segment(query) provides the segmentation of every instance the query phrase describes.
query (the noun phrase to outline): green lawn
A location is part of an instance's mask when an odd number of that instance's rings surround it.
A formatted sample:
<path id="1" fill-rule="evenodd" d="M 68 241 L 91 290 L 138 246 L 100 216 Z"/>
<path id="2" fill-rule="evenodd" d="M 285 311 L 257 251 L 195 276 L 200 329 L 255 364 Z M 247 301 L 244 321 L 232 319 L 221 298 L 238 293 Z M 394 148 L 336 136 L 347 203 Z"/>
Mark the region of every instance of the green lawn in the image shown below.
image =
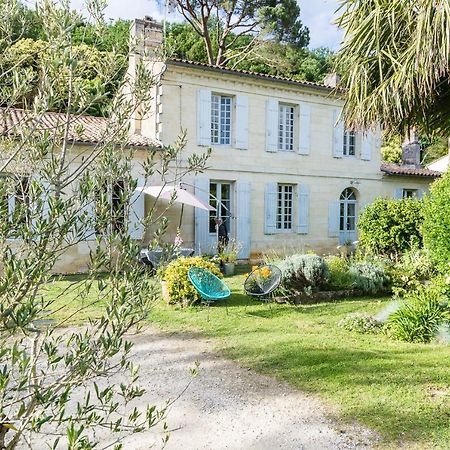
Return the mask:
<path id="1" fill-rule="evenodd" d="M 158 303 L 151 313 L 150 322 L 170 331 L 194 330 L 215 339 L 217 349 L 225 355 L 245 366 L 287 381 L 297 388 L 317 394 L 329 404 L 342 420 L 350 422 L 356 420 L 380 433 L 383 447 L 432 448 L 450 448 L 450 346 L 410 344 L 392 341 L 383 335 L 361 335 L 348 332 L 337 327 L 337 322 L 348 313 L 357 311 L 376 312 L 384 308 L 390 300 L 366 298 L 304 306 L 276 305 L 269 306 L 247 299 L 242 290 L 244 275 L 237 275 L 226 280 L 233 292 L 226 314 L 225 305 L 210 307 L 210 321 L 206 307 L 182 309 Z M 92 317 L 99 313 L 101 305 L 93 305 L 70 323 L 80 323 L 88 316 Z M 55 295 L 66 281 L 58 281 L 51 289 L 51 295 Z M 74 312 L 80 304 L 80 300 L 74 299 L 69 305 Z"/>

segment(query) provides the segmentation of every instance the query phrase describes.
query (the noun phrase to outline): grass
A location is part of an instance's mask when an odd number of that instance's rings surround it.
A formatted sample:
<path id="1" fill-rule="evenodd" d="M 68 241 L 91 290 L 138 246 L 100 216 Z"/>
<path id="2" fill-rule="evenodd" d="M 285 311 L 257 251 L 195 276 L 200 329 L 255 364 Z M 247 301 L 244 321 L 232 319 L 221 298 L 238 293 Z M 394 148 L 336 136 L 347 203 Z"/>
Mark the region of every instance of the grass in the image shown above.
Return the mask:
<path id="1" fill-rule="evenodd" d="M 240 274 L 225 280 L 232 290 L 232 296 L 228 304 L 228 315 L 224 304 L 210 307 L 210 321 L 206 307 L 182 309 L 160 303 L 153 309 L 149 321 L 168 331 L 196 331 L 215 340 L 217 348 L 221 353 L 245 366 L 286 381 L 297 388 L 319 395 L 344 422 L 358 421 L 379 433 L 382 439 L 381 447 L 392 448 L 402 446 L 409 448 L 448 448 L 450 437 L 450 346 L 434 344 L 411 344 L 393 341 L 384 335 L 359 335 L 339 328 L 336 323 L 350 312 L 376 313 L 388 305 L 389 299 L 362 298 L 314 305 L 295 306 L 274 304 L 270 307 L 249 299 L 242 291 L 244 276 Z M 101 305 L 90 306 L 81 316 L 71 319 L 73 323 L 82 323 L 84 317 L 94 317 L 101 313 Z M 50 288 L 53 296 L 61 287 L 71 281 L 58 281 Z M 70 303 L 69 313 L 80 305 L 79 298 Z"/>

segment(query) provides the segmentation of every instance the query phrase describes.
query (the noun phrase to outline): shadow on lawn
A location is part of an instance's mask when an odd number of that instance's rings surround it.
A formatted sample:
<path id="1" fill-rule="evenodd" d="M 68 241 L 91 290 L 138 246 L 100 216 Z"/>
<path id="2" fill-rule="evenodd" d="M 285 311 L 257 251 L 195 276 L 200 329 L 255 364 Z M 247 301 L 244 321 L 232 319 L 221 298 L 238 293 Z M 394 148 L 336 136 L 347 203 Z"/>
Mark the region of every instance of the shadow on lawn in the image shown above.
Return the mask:
<path id="1" fill-rule="evenodd" d="M 301 336 L 287 335 L 276 341 L 276 345 L 270 345 L 270 335 L 263 333 L 256 337 L 265 343 L 257 343 L 253 341 L 247 345 L 226 349 L 225 353 L 233 359 L 252 361 L 252 366 L 255 370 L 269 374 L 275 374 L 305 391 L 316 394 L 326 394 L 340 398 L 340 403 L 344 405 L 341 411 L 343 417 L 350 421 L 356 416 L 373 428 L 382 432 L 385 443 L 408 447 L 408 443 L 431 442 L 432 435 L 443 443 L 449 436 L 450 403 L 444 399 L 417 406 L 416 400 L 434 385 L 439 386 L 450 383 L 449 375 L 442 370 L 435 370 L 433 366 L 438 366 L 439 357 L 435 348 L 421 346 L 420 351 L 423 359 L 418 360 L 416 346 L 406 345 L 399 349 L 384 348 L 382 342 L 372 350 L 355 349 L 349 348 L 348 343 L 328 342 L 314 344 L 302 342 Z M 411 377 L 411 366 L 414 366 L 414 373 Z M 425 445 L 417 448 L 431 448 Z"/>

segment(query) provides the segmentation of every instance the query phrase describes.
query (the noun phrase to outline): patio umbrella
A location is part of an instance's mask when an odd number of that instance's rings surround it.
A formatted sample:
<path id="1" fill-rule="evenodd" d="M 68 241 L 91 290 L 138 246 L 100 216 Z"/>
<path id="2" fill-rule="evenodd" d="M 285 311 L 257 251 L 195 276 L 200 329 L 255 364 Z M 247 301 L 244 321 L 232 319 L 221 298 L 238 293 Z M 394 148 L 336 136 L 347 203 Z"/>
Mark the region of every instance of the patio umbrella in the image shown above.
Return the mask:
<path id="1" fill-rule="evenodd" d="M 166 186 L 160 186 L 138 187 L 135 189 L 156 198 L 169 201 L 173 199 L 174 202 L 182 204 L 182 209 L 180 219 L 180 225 L 181 227 L 184 205 L 184 204 L 209 211 L 216 211 L 216 209 L 207 203 L 206 203 L 180 186 L 164 185 Z"/>

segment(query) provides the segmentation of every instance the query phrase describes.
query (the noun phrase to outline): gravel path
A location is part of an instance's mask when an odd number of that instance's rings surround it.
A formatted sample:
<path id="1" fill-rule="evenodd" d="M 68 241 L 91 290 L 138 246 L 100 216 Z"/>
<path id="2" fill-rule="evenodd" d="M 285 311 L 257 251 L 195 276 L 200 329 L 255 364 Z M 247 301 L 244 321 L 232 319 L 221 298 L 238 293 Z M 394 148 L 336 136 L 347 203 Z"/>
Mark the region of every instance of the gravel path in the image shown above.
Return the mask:
<path id="1" fill-rule="evenodd" d="M 187 450 L 208 449 L 321 449 L 367 449 L 374 437 L 368 430 L 354 426 L 343 426 L 326 417 L 326 408 L 314 397 L 295 390 L 286 384 L 265 376 L 257 374 L 219 356 L 213 352 L 211 342 L 194 335 L 169 335 L 148 327 L 142 334 L 130 338 L 135 343 L 133 360 L 140 365 L 140 384 L 147 389 L 146 402 L 161 404 L 163 400 L 177 398 L 191 379 L 190 368 L 194 367 L 197 360 L 201 363 L 199 377 L 194 378 L 189 388 L 170 409 L 167 420 L 171 433 L 166 448 Z M 123 448 L 129 450 L 149 449 L 151 445 L 160 448 L 162 435 L 155 431 L 132 436 L 125 439 Z"/>

